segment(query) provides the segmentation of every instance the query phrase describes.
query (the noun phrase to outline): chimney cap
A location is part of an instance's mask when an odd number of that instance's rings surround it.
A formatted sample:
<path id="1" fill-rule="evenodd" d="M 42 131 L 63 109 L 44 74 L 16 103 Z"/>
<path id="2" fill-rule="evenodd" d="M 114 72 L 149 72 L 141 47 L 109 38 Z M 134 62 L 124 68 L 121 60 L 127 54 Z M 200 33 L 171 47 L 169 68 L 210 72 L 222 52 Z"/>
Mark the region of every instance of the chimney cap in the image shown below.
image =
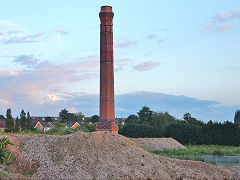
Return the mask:
<path id="1" fill-rule="evenodd" d="M 112 8 L 113 7 L 109 6 L 105 5 L 107 6 L 102 6 L 101 9 L 102 14 L 103 13 L 108 12 L 112 12 Z"/>

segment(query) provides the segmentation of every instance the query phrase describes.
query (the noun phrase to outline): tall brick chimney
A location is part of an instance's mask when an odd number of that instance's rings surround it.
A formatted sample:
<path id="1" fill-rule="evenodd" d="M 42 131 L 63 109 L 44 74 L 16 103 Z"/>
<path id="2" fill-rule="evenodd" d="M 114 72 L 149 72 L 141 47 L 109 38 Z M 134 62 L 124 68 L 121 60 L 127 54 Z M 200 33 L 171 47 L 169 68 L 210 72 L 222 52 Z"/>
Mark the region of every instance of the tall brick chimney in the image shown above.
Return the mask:
<path id="1" fill-rule="evenodd" d="M 110 6 L 102 6 L 99 15 L 101 21 L 100 30 L 100 120 L 96 127 L 96 131 L 109 131 L 113 133 L 118 133 L 118 125 L 115 121 L 115 115 L 114 92 L 114 78 L 113 43 L 113 18 L 114 14 L 112 11 L 112 7 Z"/>

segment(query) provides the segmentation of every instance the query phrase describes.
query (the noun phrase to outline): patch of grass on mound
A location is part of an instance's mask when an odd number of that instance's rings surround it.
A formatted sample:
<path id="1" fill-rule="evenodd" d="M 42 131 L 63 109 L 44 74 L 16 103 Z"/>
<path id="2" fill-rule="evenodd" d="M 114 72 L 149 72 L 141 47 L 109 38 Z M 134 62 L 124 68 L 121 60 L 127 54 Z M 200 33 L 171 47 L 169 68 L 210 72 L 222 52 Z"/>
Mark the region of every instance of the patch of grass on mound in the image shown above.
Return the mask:
<path id="1" fill-rule="evenodd" d="M 150 150 L 150 152 L 151 152 L 158 155 L 174 158 L 180 159 L 191 160 L 197 160 L 202 161 L 204 155 L 208 155 L 227 156 L 239 156 L 240 154 L 240 147 L 230 146 L 209 145 L 200 145 L 202 146 L 194 145 L 190 145 L 185 147 L 187 148 L 185 149 L 175 149 L 155 150 Z"/>

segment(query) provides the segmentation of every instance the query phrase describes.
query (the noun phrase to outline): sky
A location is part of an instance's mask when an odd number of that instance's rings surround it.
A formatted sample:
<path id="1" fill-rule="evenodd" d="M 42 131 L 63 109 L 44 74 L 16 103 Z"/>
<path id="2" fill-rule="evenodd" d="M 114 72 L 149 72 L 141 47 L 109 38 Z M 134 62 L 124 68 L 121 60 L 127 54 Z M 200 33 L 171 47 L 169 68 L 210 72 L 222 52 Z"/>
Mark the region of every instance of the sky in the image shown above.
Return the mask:
<path id="1" fill-rule="evenodd" d="M 11 108 L 14 116 L 18 116 L 22 108 L 33 115 L 46 116 L 56 116 L 61 109 L 66 108 L 71 112 L 81 112 L 88 116 L 99 113 L 99 49 L 100 45 L 99 28 L 100 23 L 99 14 L 101 5 L 112 5 L 114 14 L 114 54 L 116 109 L 116 116 L 125 117 L 138 111 L 144 104 L 156 111 L 167 111 L 178 118 L 182 118 L 184 112 L 190 112 L 196 117 L 205 121 L 211 120 L 220 121 L 233 120 L 234 113 L 240 106 L 240 85 L 239 81 L 240 73 L 240 0 L 206 0 L 198 1 L 184 0 L 180 1 L 154 0 L 97 0 L 85 1 L 71 0 L 67 1 L 51 0 L 23 0 L 19 1 L 13 0 L 0 0 L 1 4 L 0 11 L 0 114 L 5 114 L 7 108 Z"/>

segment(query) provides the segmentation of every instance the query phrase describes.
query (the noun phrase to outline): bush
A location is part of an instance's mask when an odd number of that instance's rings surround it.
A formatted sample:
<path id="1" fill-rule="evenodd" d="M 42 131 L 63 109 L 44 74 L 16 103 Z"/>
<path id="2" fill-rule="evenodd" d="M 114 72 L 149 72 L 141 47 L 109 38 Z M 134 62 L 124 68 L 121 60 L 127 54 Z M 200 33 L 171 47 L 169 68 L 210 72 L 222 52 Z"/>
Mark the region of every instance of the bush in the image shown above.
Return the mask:
<path id="1" fill-rule="evenodd" d="M 95 130 L 95 128 L 96 124 L 86 124 L 82 127 L 78 127 L 75 129 L 73 130 L 75 131 L 79 131 L 88 133 L 89 132 L 94 132 Z"/>
<path id="2" fill-rule="evenodd" d="M 5 160 L 13 160 L 15 159 L 11 152 L 7 151 L 6 149 L 8 145 L 14 145 L 8 140 L 6 139 L 8 138 L 3 137 L 5 138 L 0 139 L 0 161 L 1 165 L 4 161 Z"/>
<path id="3" fill-rule="evenodd" d="M 130 123 L 125 125 L 119 130 L 119 134 L 121 134 L 128 137 L 137 138 L 145 138 L 162 137 L 163 135 L 163 134 L 160 128 L 148 125 L 149 124 L 137 124 L 133 123 L 133 124 Z"/>

